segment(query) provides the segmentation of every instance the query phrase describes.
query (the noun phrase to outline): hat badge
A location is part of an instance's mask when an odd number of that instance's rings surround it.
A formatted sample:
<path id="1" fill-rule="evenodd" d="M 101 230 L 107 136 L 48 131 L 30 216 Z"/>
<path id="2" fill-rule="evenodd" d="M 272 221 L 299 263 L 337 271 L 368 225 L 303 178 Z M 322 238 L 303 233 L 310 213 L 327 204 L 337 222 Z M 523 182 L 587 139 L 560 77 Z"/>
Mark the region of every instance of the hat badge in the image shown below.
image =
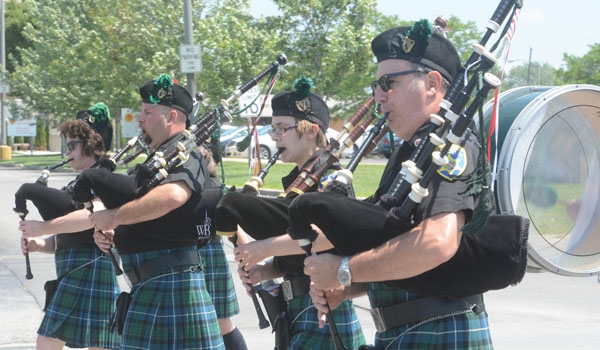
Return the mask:
<path id="1" fill-rule="evenodd" d="M 157 97 L 160 99 L 164 98 L 167 94 L 167 92 L 164 88 L 160 88 L 157 93 Z"/>
<path id="2" fill-rule="evenodd" d="M 296 107 L 299 111 L 304 113 L 307 109 L 307 103 L 305 99 L 297 101 L 296 102 Z"/>
<path id="3" fill-rule="evenodd" d="M 415 41 L 409 37 L 407 36 L 405 36 L 402 43 L 402 48 L 404 52 L 408 54 L 409 53 L 411 52 L 415 44 Z"/>

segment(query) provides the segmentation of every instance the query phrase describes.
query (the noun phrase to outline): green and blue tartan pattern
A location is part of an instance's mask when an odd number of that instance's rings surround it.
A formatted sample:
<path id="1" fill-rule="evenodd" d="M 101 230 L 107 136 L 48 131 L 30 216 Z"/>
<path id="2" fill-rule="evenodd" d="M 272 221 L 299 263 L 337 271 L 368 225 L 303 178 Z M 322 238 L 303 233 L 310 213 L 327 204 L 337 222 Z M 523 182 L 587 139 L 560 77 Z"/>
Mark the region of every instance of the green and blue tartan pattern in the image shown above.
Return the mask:
<path id="1" fill-rule="evenodd" d="M 232 317 L 240 313 L 239 306 L 231 271 L 223 246 L 222 238 L 217 236 L 199 250 L 202 261 L 204 275 L 206 283 L 206 288 L 211 298 L 219 319 L 224 319 Z"/>
<path id="2" fill-rule="evenodd" d="M 487 313 L 483 312 L 477 315 L 471 311 L 450 315 L 430 320 L 412 323 L 391 329 L 384 332 L 377 332 L 375 338 L 375 349 L 425 349 L 456 350 L 493 349 L 493 346 L 489 329 Z M 389 287 L 382 283 L 368 283 L 367 289 L 371 307 L 376 308 L 389 306 L 402 303 L 422 297 L 402 290 Z"/>
<path id="3" fill-rule="evenodd" d="M 295 349 L 299 350 L 312 349 L 335 349 L 334 341 L 328 324 L 323 328 L 319 328 L 318 313 L 312 303 L 310 295 L 306 295 L 301 297 L 297 297 L 289 301 L 287 309 L 290 322 L 294 321 L 291 327 L 290 343 L 287 350 Z M 333 316 L 344 346 L 348 349 L 356 349 L 361 345 L 365 345 L 365 340 L 360 323 L 356 314 L 352 301 L 345 301 L 332 312 Z"/>
<path id="4" fill-rule="evenodd" d="M 48 307 L 38 330 L 38 334 L 46 337 L 57 338 L 65 342 L 70 347 L 91 347 L 116 348 L 119 343 L 119 336 L 109 331 L 108 324 L 115 310 L 115 303 L 120 291 L 115 272 L 109 258 L 102 253 L 98 248 L 92 246 L 62 249 L 55 252 L 56 273 L 60 280 L 58 287 Z M 76 269 L 88 262 L 87 266 Z"/>
<path id="5" fill-rule="evenodd" d="M 178 272 L 176 268 L 167 270 L 156 276 L 145 279 L 132 287 L 132 298 L 125 321 L 121 343 L 121 349 L 225 349 L 221 335 L 216 313 L 205 285 L 204 276 L 202 270 Z M 198 250 L 196 246 L 149 251 L 149 252 L 122 255 L 123 266 L 126 271 L 147 261 L 163 255 L 191 249 Z"/>

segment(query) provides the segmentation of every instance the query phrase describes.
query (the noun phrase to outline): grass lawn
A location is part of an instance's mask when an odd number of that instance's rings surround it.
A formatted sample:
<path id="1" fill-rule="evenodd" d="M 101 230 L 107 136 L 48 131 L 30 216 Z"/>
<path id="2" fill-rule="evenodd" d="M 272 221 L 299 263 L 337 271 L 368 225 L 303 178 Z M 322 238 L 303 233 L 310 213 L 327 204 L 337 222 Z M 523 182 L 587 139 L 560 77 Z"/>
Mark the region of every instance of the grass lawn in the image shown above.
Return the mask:
<path id="1" fill-rule="evenodd" d="M 356 196 L 360 198 L 369 196 L 375 191 L 384 168 L 384 164 L 360 164 L 354 172 L 354 187 Z M 222 169 L 223 169 L 227 186 L 233 186 L 240 187 L 253 176 L 247 162 L 236 160 L 231 160 L 225 159 L 223 162 L 223 168 L 219 164 L 218 176 L 222 181 Z M 11 160 L 0 160 L 0 164 L 21 164 L 25 166 L 38 166 L 41 168 L 56 164 L 63 160 L 60 155 L 29 155 L 13 154 Z M 270 168 L 269 172 L 264 182 L 264 188 L 280 190 L 282 187 L 280 179 L 289 173 L 294 165 L 279 163 Z M 129 164 L 129 168 L 143 161 L 145 157 L 140 157 Z M 120 172 L 126 172 L 127 167 L 120 167 L 115 171 Z M 343 160 L 341 164 L 346 164 L 348 160 Z M 66 164 L 65 168 L 70 168 Z"/>

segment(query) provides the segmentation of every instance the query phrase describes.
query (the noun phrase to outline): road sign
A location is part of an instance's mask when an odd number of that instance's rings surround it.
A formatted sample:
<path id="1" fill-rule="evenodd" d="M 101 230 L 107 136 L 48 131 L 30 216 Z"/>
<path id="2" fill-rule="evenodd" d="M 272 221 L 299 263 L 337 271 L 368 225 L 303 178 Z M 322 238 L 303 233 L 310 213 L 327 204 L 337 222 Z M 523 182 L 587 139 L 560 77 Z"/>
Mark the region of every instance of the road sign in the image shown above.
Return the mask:
<path id="1" fill-rule="evenodd" d="M 10 91 L 10 87 L 8 83 L 0 83 L 0 93 L 9 93 Z"/>
<path id="2" fill-rule="evenodd" d="M 180 69 L 181 73 L 193 73 L 202 72 L 201 45 L 179 45 Z"/>
<path id="3" fill-rule="evenodd" d="M 260 87 L 254 86 L 244 94 L 239 97 L 238 100 L 239 105 L 239 109 L 244 111 L 240 113 L 240 117 L 245 118 L 256 117 L 259 111 L 259 105 L 262 101 L 256 98 L 258 97 L 260 92 Z"/>
<path id="4" fill-rule="evenodd" d="M 21 136 L 36 137 L 36 123 L 37 123 L 36 119 L 20 120 L 14 120 L 10 119 L 8 125 L 8 136 Z"/>
<path id="5" fill-rule="evenodd" d="M 122 136 L 126 138 L 130 138 L 135 136 L 139 133 L 139 129 L 138 124 L 136 118 L 136 113 L 132 109 L 126 108 L 122 108 L 121 111 Z"/>

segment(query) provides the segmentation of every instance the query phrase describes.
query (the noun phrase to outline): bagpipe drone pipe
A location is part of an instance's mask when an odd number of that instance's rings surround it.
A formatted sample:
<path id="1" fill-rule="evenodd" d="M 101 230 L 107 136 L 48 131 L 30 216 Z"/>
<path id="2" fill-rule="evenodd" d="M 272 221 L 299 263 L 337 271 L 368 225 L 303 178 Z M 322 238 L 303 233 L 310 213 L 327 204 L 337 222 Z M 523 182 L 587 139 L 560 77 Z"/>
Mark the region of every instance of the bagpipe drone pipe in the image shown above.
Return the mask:
<path id="1" fill-rule="evenodd" d="M 294 200 L 289 208 L 290 227 L 288 233 L 302 245 L 310 245 L 317 235 L 309 224 L 314 224 L 319 227 L 341 255 L 351 255 L 374 248 L 414 227 L 413 216 L 421 200 L 428 195 L 428 188 L 432 181 L 443 181 L 436 177 L 438 168 L 448 162 L 447 155 L 452 145 L 460 142 L 489 91 L 497 88 L 500 83 L 499 79 L 487 72 L 495 63 L 496 59 L 483 47 L 491 32 L 501 24 L 511 9 L 520 7 L 512 1 L 505 0 L 500 3 L 488 26 L 488 31 L 480 44 L 474 45 L 475 49 L 464 68 L 464 74 L 459 74 L 448 91 L 439 114 L 432 117 L 429 136 L 423 139 L 410 154 L 409 161 L 404 162 L 387 193 L 378 202 L 373 204 L 348 198 L 331 191 L 307 194 Z M 385 282 L 392 286 L 428 296 L 445 297 L 464 297 L 516 284 L 523 278 L 527 262 L 528 219 L 514 215 L 491 215 L 480 212 L 476 209 L 471 222 L 462 228 L 463 232 L 458 250 L 451 259 L 435 268 L 415 277 Z M 483 84 L 467 109 L 462 113 L 482 77 Z M 479 201 L 485 201 L 489 195 L 485 184 Z M 469 69 L 474 71 L 468 83 L 464 84 Z M 454 89 L 465 86 L 458 92 Z M 483 178 L 489 175 L 485 170 Z"/>
<path id="2" fill-rule="evenodd" d="M 219 106 L 213 110 L 203 115 L 180 135 L 171 142 L 164 153 L 156 152 L 154 156 L 143 164 L 137 164 L 134 170 L 135 176 L 129 176 L 113 173 L 100 169 L 86 169 L 80 175 L 75 185 L 72 198 L 77 202 L 88 203 L 95 197 L 100 197 L 106 208 L 110 209 L 118 207 L 130 201 L 141 197 L 167 177 L 175 168 L 189 157 L 194 155 L 196 149 L 206 141 L 219 127 L 222 123 L 231 121 L 231 116 L 228 107 L 231 102 L 245 93 L 258 83 L 263 78 L 270 74 L 269 80 L 273 80 L 279 72 L 280 67 L 288 63 L 285 55 L 281 54 L 267 68 L 235 90 L 227 100 L 222 100 Z"/>

